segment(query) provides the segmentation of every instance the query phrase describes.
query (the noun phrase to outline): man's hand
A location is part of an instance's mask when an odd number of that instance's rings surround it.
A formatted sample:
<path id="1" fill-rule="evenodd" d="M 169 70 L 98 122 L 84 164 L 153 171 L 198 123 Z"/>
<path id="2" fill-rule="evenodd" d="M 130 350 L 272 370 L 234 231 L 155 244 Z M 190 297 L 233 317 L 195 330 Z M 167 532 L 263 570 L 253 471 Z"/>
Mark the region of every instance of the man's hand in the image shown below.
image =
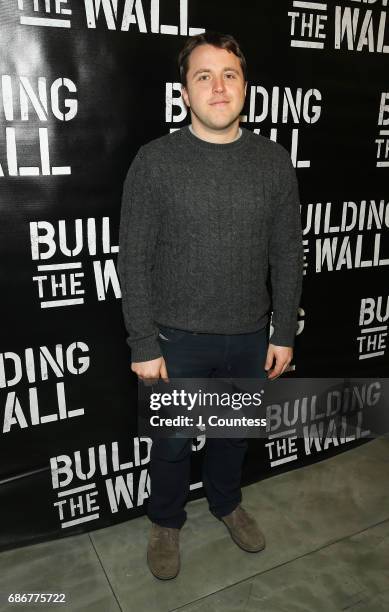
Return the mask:
<path id="1" fill-rule="evenodd" d="M 271 370 L 268 374 L 268 379 L 274 379 L 281 375 L 286 369 L 292 361 L 293 353 L 293 348 L 291 347 L 277 346 L 269 343 L 265 365 L 265 370 Z M 273 366 L 273 362 L 274 358 L 276 362 L 272 370 L 269 369 Z"/>
<path id="2" fill-rule="evenodd" d="M 149 384 L 155 384 L 161 377 L 165 382 L 169 382 L 167 370 L 165 361 L 163 357 L 159 357 L 159 358 L 147 361 L 139 362 L 131 362 L 131 370 L 137 375 L 140 380 L 144 381 L 146 385 Z"/>

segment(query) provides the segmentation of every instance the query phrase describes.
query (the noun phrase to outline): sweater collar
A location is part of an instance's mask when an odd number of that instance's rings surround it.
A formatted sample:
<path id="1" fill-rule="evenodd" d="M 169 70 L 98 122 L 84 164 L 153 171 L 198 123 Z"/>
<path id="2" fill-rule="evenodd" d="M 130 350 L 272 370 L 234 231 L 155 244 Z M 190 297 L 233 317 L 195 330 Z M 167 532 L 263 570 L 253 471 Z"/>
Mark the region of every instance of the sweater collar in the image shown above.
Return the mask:
<path id="1" fill-rule="evenodd" d="M 239 127 L 238 133 L 234 140 L 238 140 L 241 137 L 242 133 L 242 128 Z M 189 128 L 190 132 L 194 135 L 201 139 L 199 136 L 197 136 L 193 129 L 192 123 L 191 125 L 190 123 Z"/>
<path id="2" fill-rule="evenodd" d="M 224 151 L 225 152 L 233 151 L 239 148 L 246 143 L 249 132 L 245 129 L 241 129 L 241 134 L 238 138 L 233 141 L 226 143 L 213 143 L 202 139 L 197 136 L 191 132 L 189 125 L 185 125 L 181 130 L 188 141 L 199 149 L 210 151 L 214 151 L 219 153 Z"/>

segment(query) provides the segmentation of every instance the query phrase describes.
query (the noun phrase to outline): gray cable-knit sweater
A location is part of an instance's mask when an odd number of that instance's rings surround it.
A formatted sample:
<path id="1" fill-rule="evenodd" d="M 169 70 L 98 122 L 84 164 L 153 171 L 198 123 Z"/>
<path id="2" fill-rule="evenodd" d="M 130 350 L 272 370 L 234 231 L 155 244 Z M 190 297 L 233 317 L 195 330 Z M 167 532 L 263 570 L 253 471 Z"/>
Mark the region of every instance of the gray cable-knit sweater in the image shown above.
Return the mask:
<path id="1" fill-rule="evenodd" d="M 302 237 L 298 187 L 295 171 L 288 152 L 283 146 L 243 128 L 241 138 L 229 143 L 216 144 L 205 141 L 192 134 L 188 126 L 150 142 L 140 148 L 127 173 L 123 190 L 119 238 L 118 274 L 121 282 L 124 319 L 134 362 L 154 359 L 162 355 L 158 341 L 158 324 L 181 329 L 207 333 L 236 334 L 256 331 L 267 324 L 272 306 L 274 331 L 271 343 L 282 346 L 293 346 L 301 291 L 303 263 Z M 270 274 L 272 304 L 267 287 L 268 270 Z"/>

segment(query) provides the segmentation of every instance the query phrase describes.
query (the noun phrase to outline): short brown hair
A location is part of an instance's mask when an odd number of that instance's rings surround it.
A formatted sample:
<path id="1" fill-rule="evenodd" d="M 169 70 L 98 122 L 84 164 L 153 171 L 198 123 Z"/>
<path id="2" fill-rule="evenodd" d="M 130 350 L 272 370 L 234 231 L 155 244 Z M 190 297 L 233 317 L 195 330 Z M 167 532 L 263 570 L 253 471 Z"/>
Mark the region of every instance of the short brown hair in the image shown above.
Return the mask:
<path id="1" fill-rule="evenodd" d="M 178 63 L 181 82 L 185 87 L 187 83 L 187 76 L 189 61 L 189 57 L 193 50 L 198 46 L 208 44 L 218 48 L 225 49 L 233 53 L 239 58 L 245 82 L 247 79 L 247 66 L 245 58 L 237 42 L 233 36 L 211 31 L 205 32 L 188 38 L 178 57 Z"/>

